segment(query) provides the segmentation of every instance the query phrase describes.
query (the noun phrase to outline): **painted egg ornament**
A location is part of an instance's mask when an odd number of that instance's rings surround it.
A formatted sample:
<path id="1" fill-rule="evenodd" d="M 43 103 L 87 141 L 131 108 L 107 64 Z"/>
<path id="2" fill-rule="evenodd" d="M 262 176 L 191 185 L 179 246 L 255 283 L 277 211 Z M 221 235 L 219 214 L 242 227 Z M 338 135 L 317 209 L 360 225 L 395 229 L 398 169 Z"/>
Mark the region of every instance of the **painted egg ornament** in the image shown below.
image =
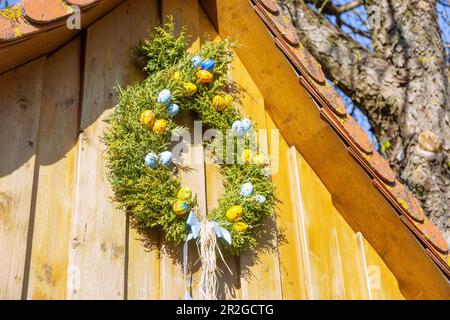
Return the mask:
<path id="1" fill-rule="evenodd" d="M 213 74 L 210 72 L 206 70 L 198 70 L 196 76 L 197 74 L 197 79 L 200 83 L 205 84 L 206 84 L 210 83 L 213 79 Z"/>
<path id="2" fill-rule="evenodd" d="M 142 125 L 150 129 L 151 129 L 154 123 L 154 115 L 152 111 L 150 110 L 146 110 L 142 112 L 140 117 L 140 121 Z"/>
<path id="3" fill-rule="evenodd" d="M 253 159 L 254 164 L 259 165 L 257 166 L 262 166 L 266 164 L 266 158 L 263 154 L 260 154 L 256 155 Z"/>
<path id="4" fill-rule="evenodd" d="M 184 77 L 182 73 L 180 71 L 176 71 L 172 76 L 172 80 L 173 79 L 176 81 L 182 81 Z"/>
<path id="5" fill-rule="evenodd" d="M 154 153 L 151 152 L 146 155 L 144 159 L 145 165 L 153 169 L 155 169 L 157 166 L 158 160 L 158 156 Z"/>
<path id="6" fill-rule="evenodd" d="M 242 137 L 245 133 L 244 129 L 242 127 L 242 122 L 240 120 L 236 120 L 232 125 L 232 132 L 236 135 L 240 137 Z"/>
<path id="7" fill-rule="evenodd" d="M 217 95 L 213 97 L 212 103 L 214 110 L 219 111 L 219 112 L 224 110 L 226 107 L 225 100 L 222 96 L 218 95 Z"/>
<path id="8" fill-rule="evenodd" d="M 180 215 L 185 215 L 188 210 L 188 204 L 186 201 L 178 200 L 176 201 L 175 201 L 172 208 L 175 214 Z"/>
<path id="9" fill-rule="evenodd" d="M 246 164 L 248 164 L 252 162 L 254 157 L 253 152 L 249 149 L 245 149 L 242 154 L 241 157 L 242 162 Z"/>
<path id="10" fill-rule="evenodd" d="M 157 98 L 157 102 L 163 104 L 168 104 L 171 98 L 171 93 L 168 89 L 164 89 L 159 93 Z"/>
<path id="11" fill-rule="evenodd" d="M 262 204 L 266 201 L 266 197 L 263 195 L 256 195 L 254 198 L 255 201 L 261 204 Z"/>
<path id="12" fill-rule="evenodd" d="M 201 66 L 202 69 L 205 70 L 212 72 L 214 68 L 216 63 L 215 61 L 211 59 L 208 59 L 204 61 L 203 62 Z"/>
<path id="13" fill-rule="evenodd" d="M 179 106 L 176 104 L 170 104 L 167 108 L 167 110 L 166 110 L 169 114 L 172 118 L 173 117 L 177 114 L 179 110 Z"/>
<path id="14" fill-rule="evenodd" d="M 225 94 L 224 100 L 225 104 L 227 107 L 231 107 L 233 103 L 233 97 L 231 95 L 227 94 L 226 96 Z"/>
<path id="15" fill-rule="evenodd" d="M 251 123 L 250 119 L 245 119 L 241 120 L 241 126 L 244 131 L 244 132 L 248 132 L 249 131 L 251 127 Z"/>
<path id="16" fill-rule="evenodd" d="M 230 207 L 226 212 L 226 217 L 228 221 L 233 221 L 240 218 L 242 216 L 243 212 L 243 207 L 239 205 L 237 205 Z"/>
<path id="17" fill-rule="evenodd" d="M 202 66 L 203 61 L 201 57 L 197 55 L 195 55 L 191 60 L 191 62 L 194 68 L 198 68 Z"/>
<path id="18" fill-rule="evenodd" d="M 165 151 L 161 153 L 160 152 L 159 159 L 159 163 L 166 167 L 170 165 L 172 161 L 173 156 L 171 152 L 169 151 Z"/>
<path id="19" fill-rule="evenodd" d="M 153 127 L 153 132 L 157 134 L 164 134 L 167 128 L 167 121 L 163 119 L 158 119 L 160 120 L 156 120 Z"/>
<path id="20" fill-rule="evenodd" d="M 185 93 L 187 96 L 191 96 L 195 94 L 197 90 L 197 86 L 195 84 L 188 82 L 184 84 L 184 87 Z"/>
<path id="21" fill-rule="evenodd" d="M 252 195 L 253 191 L 253 185 L 249 182 L 243 184 L 240 190 L 240 195 L 245 196 L 243 197 L 248 197 Z"/>
<path id="22" fill-rule="evenodd" d="M 241 221 L 237 222 L 233 224 L 233 229 L 238 232 L 242 232 L 240 233 L 247 231 L 248 227 L 249 226 L 245 223 Z"/>
<path id="23" fill-rule="evenodd" d="M 192 190 L 188 187 L 184 187 L 180 189 L 177 195 L 177 198 L 180 200 L 191 200 L 192 198 Z"/>

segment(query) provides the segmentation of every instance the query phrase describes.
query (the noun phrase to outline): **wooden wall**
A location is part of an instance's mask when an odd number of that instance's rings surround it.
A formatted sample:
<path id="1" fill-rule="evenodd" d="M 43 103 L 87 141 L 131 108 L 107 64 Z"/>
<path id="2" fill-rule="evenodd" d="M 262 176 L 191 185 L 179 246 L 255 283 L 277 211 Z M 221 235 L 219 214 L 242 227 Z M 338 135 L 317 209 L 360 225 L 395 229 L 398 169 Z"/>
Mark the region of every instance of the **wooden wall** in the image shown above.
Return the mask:
<path id="1" fill-rule="evenodd" d="M 0 253 L 0 299 L 181 299 L 183 295 L 182 271 L 180 261 L 172 257 L 175 250 L 181 256 L 181 248 L 165 243 L 157 232 L 144 235 L 129 227 L 127 217 L 110 202 L 111 190 L 105 173 L 104 147 L 100 140 L 105 127 L 104 118 L 116 103 L 114 86 L 141 80 L 143 75 L 130 50 L 146 34 L 146 30 L 160 23 L 160 18 L 172 13 L 178 26 L 187 25 L 192 38 L 190 50 L 195 51 L 205 40 L 205 32 L 212 40 L 220 38 L 195 0 L 180 1 L 166 0 L 159 5 L 157 0 L 129 0 L 88 28 L 84 34 L 74 39 L 52 54 L 38 59 L 0 76 Z M 233 78 L 243 90 L 244 113 L 258 123 L 258 127 L 269 129 L 267 139 L 275 159 L 273 181 L 277 188 L 280 201 L 276 218 L 266 222 L 272 236 L 264 240 L 264 248 L 226 261 L 233 273 L 225 272 L 221 279 L 220 298 L 236 299 L 402 299 L 395 277 L 361 234 L 355 234 L 333 205 L 330 194 L 317 176 L 295 148 L 288 146 L 283 137 L 277 137 L 276 127 L 265 109 L 264 98 L 238 56 L 232 67 Z M 221 178 L 213 164 L 197 166 L 182 174 L 183 183 L 190 185 L 198 195 L 201 208 L 214 208 L 221 191 Z M 191 155 L 207 157 L 198 145 L 190 146 Z M 192 266 L 193 287 L 199 282 L 198 266 Z M 194 119 L 184 119 L 186 125 Z M 274 235 L 276 228 L 280 234 Z"/>

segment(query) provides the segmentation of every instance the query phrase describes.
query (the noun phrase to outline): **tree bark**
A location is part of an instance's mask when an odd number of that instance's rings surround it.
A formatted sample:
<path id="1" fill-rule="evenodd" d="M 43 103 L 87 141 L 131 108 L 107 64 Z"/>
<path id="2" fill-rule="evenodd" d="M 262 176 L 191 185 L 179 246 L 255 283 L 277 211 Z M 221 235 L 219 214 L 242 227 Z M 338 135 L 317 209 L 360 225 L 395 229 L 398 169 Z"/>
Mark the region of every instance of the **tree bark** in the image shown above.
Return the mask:
<path id="1" fill-rule="evenodd" d="M 427 215 L 444 233 L 446 239 L 450 244 L 450 107 L 448 67 L 445 61 L 445 53 L 436 17 L 436 0 L 365 0 L 364 4 L 368 13 L 378 14 L 381 20 L 371 28 L 372 52 L 362 47 L 306 4 L 309 0 L 283 0 L 281 4 L 284 11 L 289 14 L 305 47 L 318 59 L 330 80 L 348 95 L 367 116 L 380 143 L 389 142 L 390 147 L 383 152 L 401 181 L 419 198 Z"/>

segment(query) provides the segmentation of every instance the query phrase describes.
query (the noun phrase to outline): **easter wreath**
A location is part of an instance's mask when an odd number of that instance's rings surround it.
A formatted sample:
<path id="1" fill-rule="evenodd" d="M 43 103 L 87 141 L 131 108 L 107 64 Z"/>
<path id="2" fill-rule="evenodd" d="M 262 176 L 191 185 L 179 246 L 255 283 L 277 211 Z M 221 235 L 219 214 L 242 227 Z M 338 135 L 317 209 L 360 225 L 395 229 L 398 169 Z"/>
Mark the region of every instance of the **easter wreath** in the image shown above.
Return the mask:
<path id="1" fill-rule="evenodd" d="M 273 215 L 275 204 L 274 189 L 267 171 L 269 162 L 267 156 L 249 147 L 255 146 L 256 136 L 254 124 L 248 119 L 243 119 L 236 107 L 237 102 L 233 100 L 232 83 L 229 74 L 229 66 L 233 58 L 232 49 L 233 45 L 229 40 L 211 42 L 207 41 L 195 54 L 187 52 L 186 35 L 184 31 L 175 37 L 173 22 L 157 27 L 151 40 L 142 41 L 134 51 L 145 63 L 144 71 L 149 75 L 144 81 L 124 88 L 118 88 L 118 104 L 107 120 L 108 126 L 104 134 L 109 177 L 114 193 L 114 201 L 130 215 L 132 226 L 139 229 L 157 228 L 162 231 L 166 240 L 177 243 L 196 238 L 206 238 L 204 225 L 208 225 L 214 236 L 214 251 L 217 246 L 232 254 L 237 255 L 256 246 L 258 233 L 266 217 Z M 184 129 L 173 120 L 187 112 L 194 112 L 206 126 L 216 129 L 226 136 L 232 136 L 234 143 L 232 155 L 236 154 L 236 161 L 220 163 L 220 171 L 224 177 L 224 192 L 216 208 L 207 213 L 199 213 L 196 204 L 196 197 L 188 186 L 181 186 L 176 173 L 177 166 L 172 161 L 172 154 L 169 150 L 171 134 Z M 222 148 L 224 140 L 214 139 L 208 143 L 214 150 Z M 222 160 L 227 158 L 228 150 L 216 155 L 217 159 Z M 210 293 L 204 297 L 214 298 L 214 292 Z M 214 263 L 212 273 L 215 273 L 215 252 Z M 216 236 L 223 239 L 216 243 Z M 214 283 L 214 275 L 210 275 Z"/>

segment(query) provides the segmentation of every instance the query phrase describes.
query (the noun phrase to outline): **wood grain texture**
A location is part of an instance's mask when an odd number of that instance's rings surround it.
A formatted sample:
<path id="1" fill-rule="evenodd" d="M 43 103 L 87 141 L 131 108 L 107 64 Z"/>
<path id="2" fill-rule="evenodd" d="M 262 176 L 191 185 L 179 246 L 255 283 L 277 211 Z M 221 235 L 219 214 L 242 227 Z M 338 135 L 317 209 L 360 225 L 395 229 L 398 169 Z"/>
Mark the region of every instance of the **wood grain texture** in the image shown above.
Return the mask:
<path id="1" fill-rule="evenodd" d="M 89 28 L 87 34 L 84 88 L 80 123 L 81 131 L 78 147 L 78 175 L 75 213 L 72 218 L 71 245 L 69 253 L 68 284 L 68 299 L 123 299 L 125 287 L 125 265 L 126 221 L 124 213 L 116 209 L 111 199 L 112 195 L 111 187 L 107 179 L 104 154 L 105 147 L 101 140 L 105 127 L 104 119 L 116 102 L 115 94 L 113 88 L 116 84 L 125 84 L 128 78 L 129 52 L 129 30 L 121 24 L 128 25 L 129 18 L 126 2 Z"/>
<path id="2" fill-rule="evenodd" d="M 0 300 L 7 299 L 20 299 L 22 295 L 30 218 L 30 210 L 32 206 L 33 196 L 32 192 L 35 164 L 35 155 L 37 143 L 43 81 L 43 74 L 45 58 L 41 58 L 0 76 L 0 85 L 2 92 L 0 96 L 0 152 L 1 156 L 0 167 L 0 251 L 2 255 L 0 262 Z"/>
<path id="3" fill-rule="evenodd" d="M 36 161 L 36 170 L 35 181 L 37 189 L 29 281 L 28 288 L 28 299 L 65 299 L 67 290 L 67 265 L 70 236 L 70 223 L 74 208 L 74 188 L 76 180 L 76 144 L 78 133 L 78 125 L 81 43 L 80 38 L 77 38 L 46 59 L 45 74 Z"/>
<path id="4" fill-rule="evenodd" d="M 159 299 L 159 279 L 160 275 L 159 270 L 160 265 L 159 254 L 159 239 L 160 235 L 158 231 L 152 231 L 142 234 L 137 230 L 129 227 L 128 244 L 127 290 L 127 298 L 132 300 L 139 299 Z M 128 0 L 129 19 L 130 47 L 138 45 L 139 41 L 149 37 L 147 30 L 151 30 L 160 23 L 159 18 L 159 10 L 157 0 Z M 144 80 L 146 75 L 142 70 L 142 63 L 136 59 L 131 49 L 129 53 L 130 59 L 130 65 L 128 82 L 131 83 Z"/>

